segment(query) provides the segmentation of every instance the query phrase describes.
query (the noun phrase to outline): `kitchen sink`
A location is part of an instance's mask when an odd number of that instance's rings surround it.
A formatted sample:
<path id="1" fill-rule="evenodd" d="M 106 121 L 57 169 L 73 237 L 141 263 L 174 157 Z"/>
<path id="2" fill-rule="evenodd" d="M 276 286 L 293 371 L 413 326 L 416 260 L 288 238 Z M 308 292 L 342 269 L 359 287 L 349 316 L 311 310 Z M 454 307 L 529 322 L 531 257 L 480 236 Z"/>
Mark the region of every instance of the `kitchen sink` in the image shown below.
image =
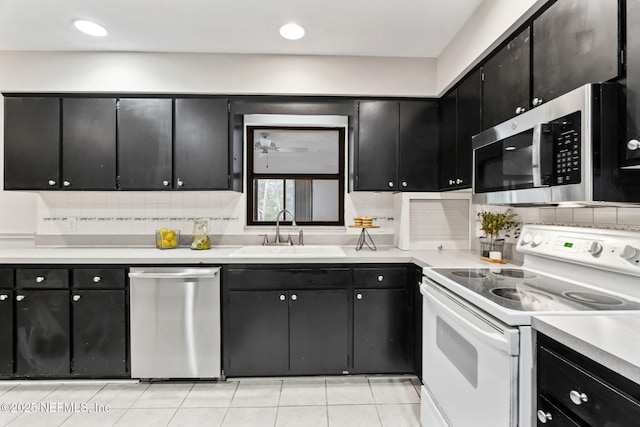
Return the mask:
<path id="1" fill-rule="evenodd" d="M 267 258 L 308 257 L 312 258 L 319 257 L 324 257 L 328 258 L 337 257 L 344 257 L 345 253 L 340 246 L 324 245 L 307 245 L 303 246 L 245 246 L 231 253 L 229 257 L 244 257 Z"/>

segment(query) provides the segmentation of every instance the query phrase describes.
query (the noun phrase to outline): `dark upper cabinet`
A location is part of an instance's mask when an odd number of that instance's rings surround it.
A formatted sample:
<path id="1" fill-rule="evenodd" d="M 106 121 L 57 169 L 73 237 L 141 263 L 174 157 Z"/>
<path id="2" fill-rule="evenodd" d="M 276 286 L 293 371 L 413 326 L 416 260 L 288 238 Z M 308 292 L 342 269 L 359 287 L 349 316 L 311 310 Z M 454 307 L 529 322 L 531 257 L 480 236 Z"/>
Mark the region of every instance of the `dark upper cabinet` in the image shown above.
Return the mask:
<path id="1" fill-rule="evenodd" d="M 626 51 L 626 87 L 625 91 L 626 105 L 626 133 L 624 163 L 625 166 L 636 166 L 640 165 L 640 26 L 636 23 L 640 22 L 640 1 L 626 1 L 626 34 L 627 38 Z"/>
<path id="2" fill-rule="evenodd" d="M 472 137 L 481 131 L 482 121 L 482 95 L 481 74 L 480 70 L 476 70 L 465 79 L 452 91 L 441 99 L 440 134 L 440 188 L 444 190 L 467 188 L 471 187 L 472 163 Z"/>
<path id="3" fill-rule="evenodd" d="M 397 153 L 399 118 L 399 103 L 392 101 L 360 101 L 359 106 L 358 135 L 357 148 L 357 172 L 355 190 L 366 191 L 397 190 Z"/>
<path id="4" fill-rule="evenodd" d="M 116 190 L 116 98 L 63 98 L 62 105 L 62 188 L 72 190 L 78 189 L 87 190 Z"/>
<path id="5" fill-rule="evenodd" d="M 72 342 L 73 357 L 72 368 L 72 374 L 80 376 L 98 377 L 111 376 L 125 376 L 127 372 L 127 348 L 126 299 L 124 290 L 74 290 L 72 294 L 72 305 L 71 310 L 73 323 Z"/>
<path id="6" fill-rule="evenodd" d="M 202 99 L 175 99 L 174 179 L 174 188 L 181 189 L 228 189 L 230 184 L 229 159 L 229 124 L 228 99 Z"/>
<path id="7" fill-rule="evenodd" d="M 437 176 L 438 172 L 437 158 L 438 148 L 438 109 L 436 101 L 376 101 L 360 101 L 359 107 L 356 175 L 354 189 L 364 191 L 432 191 L 438 188 Z"/>
<path id="8" fill-rule="evenodd" d="M 532 106 L 538 105 L 585 84 L 590 83 L 604 82 L 618 77 L 620 73 L 619 12 L 619 0 L 562 0 L 554 3 L 537 18 L 533 21 L 532 52 L 533 61 Z"/>
<path id="9" fill-rule="evenodd" d="M 530 27 L 528 27 L 518 34 L 484 63 L 482 68 L 483 76 L 483 88 L 485 95 L 482 99 L 482 128 L 486 129 L 503 122 L 529 109 L 530 97 Z"/>
<path id="10" fill-rule="evenodd" d="M 438 165 L 436 159 L 438 158 L 439 146 L 438 142 L 439 134 L 437 101 L 400 101 L 398 163 L 397 172 L 399 189 L 403 191 L 438 191 Z"/>
<path id="11" fill-rule="evenodd" d="M 64 290 L 20 290 L 16 292 L 15 315 L 15 337 L 16 375 L 30 377 L 53 376 L 68 376 L 70 372 L 70 339 L 69 292 Z"/>
<path id="12" fill-rule="evenodd" d="M 139 98 L 121 98 L 119 102 L 118 119 L 118 159 L 119 185 L 120 189 L 137 190 L 172 189 L 172 105 L 173 101 L 169 99 Z"/>
<path id="13" fill-rule="evenodd" d="M 9 190 L 39 190 L 59 188 L 60 182 L 59 170 L 60 166 L 60 98 L 5 97 L 4 148 L 4 189 Z"/>

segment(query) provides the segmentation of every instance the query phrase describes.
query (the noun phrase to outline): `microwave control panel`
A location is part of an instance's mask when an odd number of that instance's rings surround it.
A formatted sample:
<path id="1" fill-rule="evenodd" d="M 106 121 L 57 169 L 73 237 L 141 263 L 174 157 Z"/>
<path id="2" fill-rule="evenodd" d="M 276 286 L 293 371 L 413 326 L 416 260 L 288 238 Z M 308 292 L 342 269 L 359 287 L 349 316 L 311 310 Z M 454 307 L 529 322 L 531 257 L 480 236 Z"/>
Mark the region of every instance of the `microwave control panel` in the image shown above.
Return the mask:
<path id="1" fill-rule="evenodd" d="M 581 139 L 580 112 L 577 112 L 552 122 L 553 130 L 553 155 L 555 160 L 555 164 L 553 178 L 554 185 L 563 185 L 580 183 L 581 179 Z"/>

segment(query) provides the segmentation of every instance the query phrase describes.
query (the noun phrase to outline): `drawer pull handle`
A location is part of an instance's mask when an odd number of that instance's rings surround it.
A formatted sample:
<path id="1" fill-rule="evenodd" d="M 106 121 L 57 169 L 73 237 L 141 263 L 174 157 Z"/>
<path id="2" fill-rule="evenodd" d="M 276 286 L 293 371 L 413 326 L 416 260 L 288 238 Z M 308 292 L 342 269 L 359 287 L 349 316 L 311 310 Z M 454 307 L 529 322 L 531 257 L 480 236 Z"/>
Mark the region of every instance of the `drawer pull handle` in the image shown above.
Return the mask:
<path id="1" fill-rule="evenodd" d="M 279 298 L 281 301 L 285 301 L 286 300 L 286 296 L 283 294 L 281 294 Z"/>
<path id="2" fill-rule="evenodd" d="M 101 277 L 99 276 L 94 276 L 93 278 L 93 282 L 95 283 L 99 283 L 101 281 Z"/>
<path id="3" fill-rule="evenodd" d="M 294 294 L 291 296 L 291 300 L 295 301 L 297 300 L 297 296 L 298 295 Z"/>
<path id="4" fill-rule="evenodd" d="M 537 417 L 540 422 L 540 423 L 544 424 L 552 420 L 552 416 L 550 413 L 542 411 L 543 410 L 538 410 L 537 413 Z"/>
<path id="5" fill-rule="evenodd" d="M 377 278 L 378 281 L 381 282 L 384 280 L 384 276 L 383 275 L 379 275 Z"/>
<path id="6" fill-rule="evenodd" d="M 45 281 L 45 277 L 41 276 L 37 276 L 39 277 L 36 277 L 36 281 L 37 283 L 41 283 Z"/>
<path id="7" fill-rule="evenodd" d="M 1 294 L 3 295 L 0 295 L 0 301 L 5 301 L 8 297 L 9 296 L 5 294 Z"/>
<path id="8" fill-rule="evenodd" d="M 363 296 L 361 293 L 358 293 L 356 296 L 356 297 L 358 300 L 362 300 Z"/>
<path id="9" fill-rule="evenodd" d="M 73 297 L 73 301 L 76 302 L 80 300 L 81 296 L 79 295 L 74 295 Z"/>
<path id="10" fill-rule="evenodd" d="M 585 393 L 581 393 L 577 391 L 573 390 L 571 390 L 569 394 L 572 402 L 577 405 L 582 405 L 580 404 L 585 403 L 588 401 L 588 397 Z"/>
<path id="11" fill-rule="evenodd" d="M 24 300 L 25 296 L 23 295 L 17 295 L 16 297 L 16 301 L 20 301 Z"/>

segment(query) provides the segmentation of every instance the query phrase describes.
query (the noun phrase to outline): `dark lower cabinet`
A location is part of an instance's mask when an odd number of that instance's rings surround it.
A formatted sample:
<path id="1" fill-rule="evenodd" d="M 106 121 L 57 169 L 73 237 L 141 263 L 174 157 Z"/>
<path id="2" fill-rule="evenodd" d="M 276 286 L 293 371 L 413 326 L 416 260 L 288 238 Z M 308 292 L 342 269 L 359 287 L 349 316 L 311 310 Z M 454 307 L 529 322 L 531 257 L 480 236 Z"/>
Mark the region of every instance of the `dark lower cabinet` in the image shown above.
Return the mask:
<path id="1" fill-rule="evenodd" d="M 288 373 L 289 363 L 289 320 L 288 295 L 286 291 L 254 291 L 230 291 L 228 297 L 229 328 L 225 341 L 224 357 L 226 361 L 226 376 L 275 375 L 284 375 Z"/>
<path id="2" fill-rule="evenodd" d="M 70 372 L 70 339 L 69 292 L 64 290 L 18 290 L 16 294 L 15 315 L 16 329 L 15 333 L 16 371 L 16 376 L 33 377 L 58 376 L 68 376 Z"/>
<path id="3" fill-rule="evenodd" d="M 13 347 L 13 329 L 14 324 L 13 299 L 13 292 L 9 290 L 0 290 L 0 325 L 2 325 L 2 329 L 0 331 L 0 376 L 4 377 L 13 375 L 14 368 Z"/>
<path id="4" fill-rule="evenodd" d="M 347 290 L 302 290 L 290 292 L 289 301 L 290 359 L 290 374 L 341 374 L 348 370 L 348 323 Z"/>
<path id="5" fill-rule="evenodd" d="M 626 1 L 626 76 L 625 89 L 626 111 L 626 134 L 624 154 L 624 166 L 636 166 L 640 165 L 640 25 L 636 24 L 640 21 L 640 1 L 635 0 Z"/>
<path id="6" fill-rule="evenodd" d="M 72 319 L 73 323 L 72 358 L 72 374 L 82 376 L 98 377 L 111 376 L 123 376 L 127 374 L 127 345 L 126 296 L 124 290 L 79 290 L 72 293 Z"/>
<path id="7" fill-rule="evenodd" d="M 411 365 L 413 351 L 408 306 L 408 293 L 406 289 L 354 289 L 354 320 L 353 331 L 354 339 L 354 373 L 401 373 L 414 371 Z"/>

